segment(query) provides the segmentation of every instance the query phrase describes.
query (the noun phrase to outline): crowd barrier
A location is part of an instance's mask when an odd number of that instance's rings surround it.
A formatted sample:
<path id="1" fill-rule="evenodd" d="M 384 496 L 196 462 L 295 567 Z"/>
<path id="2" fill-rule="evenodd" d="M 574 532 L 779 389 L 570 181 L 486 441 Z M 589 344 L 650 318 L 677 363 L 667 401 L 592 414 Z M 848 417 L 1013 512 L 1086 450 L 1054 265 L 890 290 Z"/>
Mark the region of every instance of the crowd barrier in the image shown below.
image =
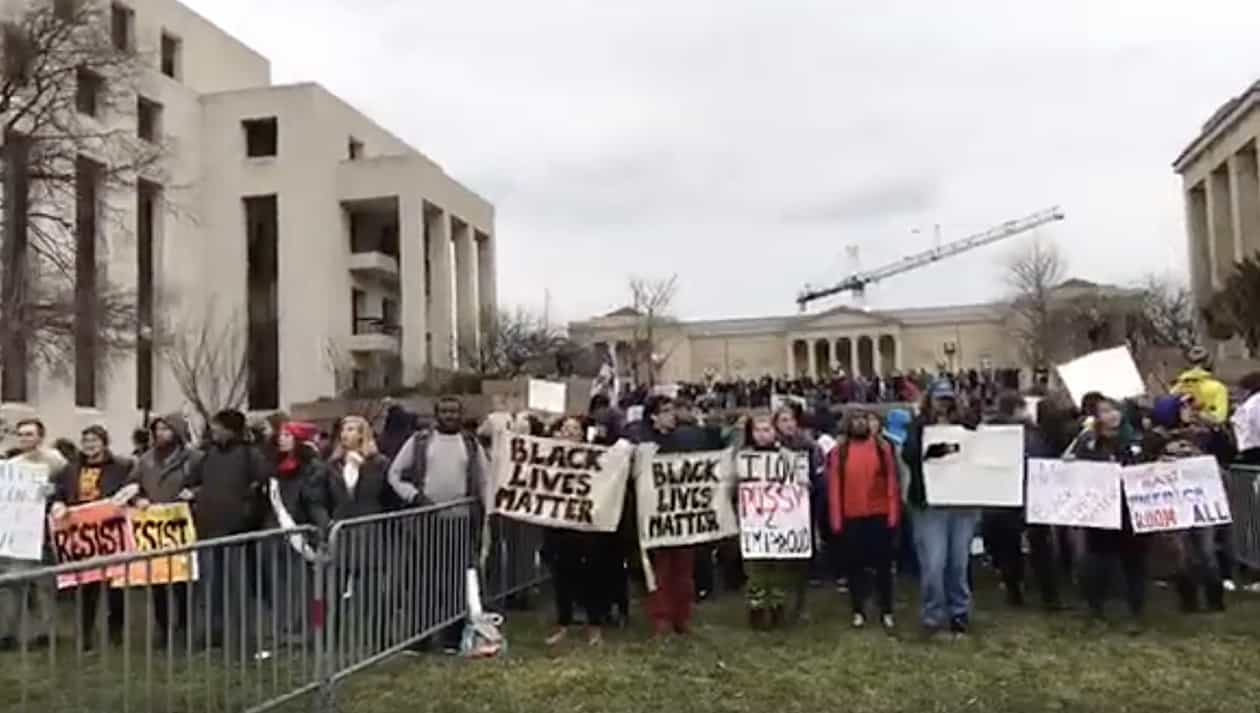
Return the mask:
<path id="1" fill-rule="evenodd" d="M 1231 504 L 1231 512 L 1233 519 L 1234 553 L 1237 560 L 1251 569 L 1260 570 L 1260 467 L 1234 466 L 1230 468 L 1227 489 Z"/>
<path id="2" fill-rule="evenodd" d="M 252 713 L 276 709 L 333 712 L 337 685 L 346 677 L 408 649 L 429 650 L 456 644 L 466 609 L 467 569 L 482 563 L 482 596 L 488 606 L 539 584 L 546 578 L 538 556 L 542 536 L 538 528 L 496 518 L 483 530 L 473 499 L 455 503 L 336 522 L 323 543 L 314 527 L 267 531 L 205 541 L 152 554 L 133 554 L 0 574 L 0 627 L 12 611 L 17 626 L 10 650 L 0 652 L 0 710 L 17 713 L 51 713 L 64 711 Z M 196 582 L 148 585 L 154 571 L 171 572 L 186 564 L 194 569 Z M 58 591 L 56 582 L 72 578 L 84 582 Z"/>

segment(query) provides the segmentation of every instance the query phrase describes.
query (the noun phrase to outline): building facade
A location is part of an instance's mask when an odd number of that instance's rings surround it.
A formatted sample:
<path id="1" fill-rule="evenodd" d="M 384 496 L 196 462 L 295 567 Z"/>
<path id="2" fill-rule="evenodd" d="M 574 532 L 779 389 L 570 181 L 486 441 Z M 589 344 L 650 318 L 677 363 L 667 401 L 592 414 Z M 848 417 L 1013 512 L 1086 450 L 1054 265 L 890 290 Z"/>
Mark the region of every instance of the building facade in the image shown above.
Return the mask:
<path id="1" fill-rule="evenodd" d="M 456 369 L 461 354 L 476 353 L 482 318 L 496 303 L 496 241 L 493 205 L 449 176 L 430 159 L 317 84 L 272 85 L 270 61 L 174 0 L 88 0 L 109 8 L 102 16 L 116 42 L 129 43 L 140 69 L 135 91 L 139 114 L 101 119 L 149 132 L 170 147 L 159 176 L 97 199 L 124 207 L 113 224 L 97 227 L 97 268 L 114 283 L 139 288 L 143 332 L 137 352 L 98 367 L 91 389 L 84 389 L 82 368 L 69 378 L 31 368 L 0 409 L 6 422 L 34 412 L 42 416 L 54 433 L 73 435 L 90 423 L 104 423 L 119 435 L 140 424 L 145 413 L 187 409 L 187 400 L 171 366 L 167 336 L 205 332 L 241 342 L 248 357 L 247 408 L 264 412 L 351 388 L 385 387 L 422 381 L 431 369 Z"/>
<path id="2" fill-rule="evenodd" d="M 1174 161 L 1173 168 L 1182 176 L 1192 288 L 1200 307 L 1207 305 L 1214 291 L 1221 289 L 1239 260 L 1260 253 L 1260 101 L 1260 80 L 1241 93 L 1223 104 L 1203 126 L 1201 131 Z M 1245 357 L 1243 345 L 1235 343 L 1221 345 L 1222 357 Z"/>

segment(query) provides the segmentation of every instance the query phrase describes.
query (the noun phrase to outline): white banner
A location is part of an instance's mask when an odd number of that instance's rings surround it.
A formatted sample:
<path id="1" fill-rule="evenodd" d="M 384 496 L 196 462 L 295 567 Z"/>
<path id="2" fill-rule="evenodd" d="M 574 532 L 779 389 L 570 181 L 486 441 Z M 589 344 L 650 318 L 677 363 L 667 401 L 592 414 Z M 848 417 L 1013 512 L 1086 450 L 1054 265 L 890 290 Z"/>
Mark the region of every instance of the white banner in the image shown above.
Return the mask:
<path id="1" fill-rule="evenodd" d="M 10 461 L 0 462 L 0 557 L 39 562 L 43 557 L 45 510 L 46 501 L 43 492 L 44 485 L 48 480 L 48 469 L 43 466 L 31 466 Z"/>
<path id="2" fill-rule="evenodd" d="M 493 459 L 495 478 L 494 512 L 508 518 L 556 528 L 590 531 L 611 532 L 616 530 L 621 517 L 633 447 L 627 442 L 609 448 L 576 442 L 502 433 L 496 440 L 496 452 Z"/>
<path id="3" fill-rule="evenodd" d="M 1020 425 L 982 426 L 973 431 L 957 425 L 937 425 L 924 428 L 923 445 L 925 456 L 930 449 L 946 451 L 945 455 L 923 460 L 924 481 L 928 503 L 933 506 L 958 506 L 1019 507 L 1024 504 L 1023 484 L 1024 476 L 1024 427 Z"/>
<path id="4" fill-rule="evenodd" d="M 739 531 L 732 502 L 734 487 L 732 455 L 729 451 L 718 451 L 657 455 L 655 444 L 644 444 L 637 449 L 635 470 L 639 537 L 643 549 L 697 544 L 736 536 Z"/>
<path id="5" fill-rule="evenodd" d="M 1141 533 L 1217 526 L 1233 522 L 1219 467 L 1215 459 L 1209 455 L 1172 461 L 1161 461 L 1122 469 L 1125 497 L 1128 504 L 1135 532 Z"/>
<path id="6" fill-rule="evenodd" d="M 1027 502 L 1026 519 L 1027 523 L 1116 530 L 1121 529 L 1121 482 L 1120 467 L 1117 463 L 1071 460 L 1043 459 L 1029 459 L 1028 465 Z"/>
<path id="7" fill-rule="evenodd" d="M 739 523 L 742 555 L 746 560 L 769 559 L 808 559 L 812 557 L 812 538 L 809 478 L 809 458 L 807 453 L 783 450 L 774 452 L 756 451 L 742 451 L 736 454 L 735 470 L 738 481 Z"/>

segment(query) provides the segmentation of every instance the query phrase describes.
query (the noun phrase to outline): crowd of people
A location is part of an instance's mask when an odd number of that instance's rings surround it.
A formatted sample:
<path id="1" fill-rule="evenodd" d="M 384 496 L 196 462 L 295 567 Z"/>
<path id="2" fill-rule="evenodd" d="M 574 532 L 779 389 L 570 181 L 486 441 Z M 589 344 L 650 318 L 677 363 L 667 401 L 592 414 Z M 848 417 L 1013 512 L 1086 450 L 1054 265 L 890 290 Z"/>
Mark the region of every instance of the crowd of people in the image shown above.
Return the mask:
<path id="1" fill-rule="evenodd" d="M 195 441 L 179 415 L 157 417 L 133 441 L 131 458 L 114 454 L 109 433 L 98 425 L 83 430 L 77 445 L 62 441 L 48 448 L 44 425 L 33 417 L 18 422 L 12 460 L 47 467 L 49 515 L 55 521 L 74 506 L 105 499 L 141 509 L 155 503 L 188 502 L 201 540 L 305 524 L 326 533 L 332 523 L 393 510 L 466 501 L 477 503 L 470 521 L 481 522 L 491 478 L 490 444 L 499 433 L 512 432 L 600 444 L 655 443 L 662 454 L 738 448 L 806 453 L 816 554 L 809 563 L 742 561 L 735 541 L 647 551 L 656 586 L 646 597 L 646 615 L 655 634 L 688 633 L 694 605 L 721 590 L 743 590 L 750 626 L 760 629 L 783 626 L 801 618 L 808 581 L 843 581 L 849 591 L 853 627 L 864 627 L 873 613 L 883 629 L 895 630 L 893 587 L 898 575 L 918 575 L 921 603 L 919 622 L 925 634 L 966 636 L 972 619 L 973 538 L 980 532 L 1011 606 L 1023 606 L 1025 559 L 1031 563 L 1040 604 L 1050 613 L 1068 608 L 1073 581 L 1094 620 L 1103 621 L 1111 569 L 1123 571 L 1125 599 L 1136 629 L 1142 626 L 1153 559 L 1174 583 L 1184 610 L 1223 610 L 1232 570 L 1226 528 L 1200 528 L 1164 537 L 1174 546 L 1160 550 L 1161 536 L 1135 534 L 1126 507 L 1121 531 L 1087 530 L 1025 524 L 1022 511 L 935 507 L 927 501 L 923 463 L 943 456 L 939 444 L 923 448 L 923 430 L 930 425 L 1024 424 L 1026 456 L 1132 463 L 1207 453 L 1222 463 L 1260 463 L 1260 373 L 1243 378 L 1237 408 L 1231 409 L 1227 389 L 1210 375 L 1205 352 L 1195 352 L 1194 363 L 1168 394 L 1149 401 L 1118 401 L 1094 392 L 1077 404 L 1050 392 L 1028 413 L 1026 397 L 976 373 L 904 379 L 897 400 L 918 401 L 913 408 L 891 408 L 883 416 L 840 388 L 842 409 L 829 408 L 837 388 L 806 382 L 707 385 L 703 393 L 641 394 L 641 403 L 614 403 L 604 394 L 593 395 L 587 413 L 546 418 L 534 413 L 493 414 L 480 423 L 466 421 L 458 398 L 438 399 L 431 419 L 391 406 L 380 429 L 359 416 L 346 416 L 329 432 L 280 414 L 251 426 L 240 411 L 226 410 L 211 417 L 206 437 Z M 547 643 L 564 641 L 582 612 L 591 645 L 602 641 L 601 628 L 630 619 L 630 586 L 639 561 L 632 490 L 617 533 L 546 530 L 542 554 L 553 575 L 557 624 Z M 206 645 L 219 645 L 234 616 L 232 597 L 216 597 L 231 569 L 225 550 L 208 550 L 198 583 L 153 586 L 153 609 L 161 636 L 180 635 L 193 619 L 185 604 L 195 600 L 206 610 Z M 39 578 L 29 591 L 0 590 L 0 648 L 42 643 L 53 627 L 53 582 Z M 123 603 L 118 589 L 85 584 L 81 626 L 87 648 L 96 645 L 96 602 L 106 596 L 107 635 L 117 641 L 123 630 Z M 284 600 L 281 589 L 255 592 L 284 623 L 292 620 L 306 603 Z M 719 393 L 751 407 L 718 422 L 711 397 Z M 768 397 L 774 393 L 800 394 L 824 405 L 812 411 L 793 401 L 770 411 Z M 31 570 L 42 564 L 3 559 L 0 572 Z M 431 564 L 443 543 L 422 543 L 416 555 Z M 461 629 L 455 625 L 440 634 L 444 648 L 456 648 Z M 298 559 L 284 563 L 272 582 L 302 568 Z M 641 406 L 641 418 L 628 423 L 629 406 Z M 480 528 L 450 529 L 476 539 Z"/>

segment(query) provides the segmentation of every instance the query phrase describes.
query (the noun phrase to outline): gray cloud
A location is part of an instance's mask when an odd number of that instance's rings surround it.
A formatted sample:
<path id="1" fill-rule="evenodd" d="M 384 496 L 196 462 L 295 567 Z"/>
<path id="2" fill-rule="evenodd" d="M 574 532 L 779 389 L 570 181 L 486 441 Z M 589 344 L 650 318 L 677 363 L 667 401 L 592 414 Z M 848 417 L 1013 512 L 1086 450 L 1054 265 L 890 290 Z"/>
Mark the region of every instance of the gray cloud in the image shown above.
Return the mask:
<path id="1" fill-rule="evenodd" d="M 783 214 L 784 220 L 790 222 L 842 223 L 878 219 L 888 219 L 920 214 L 934 207 L 937 186 L 935 182 L 927 179 L 899 179 L 892 181 L 861 187 L 852 191 L 792 207 Z"/>

